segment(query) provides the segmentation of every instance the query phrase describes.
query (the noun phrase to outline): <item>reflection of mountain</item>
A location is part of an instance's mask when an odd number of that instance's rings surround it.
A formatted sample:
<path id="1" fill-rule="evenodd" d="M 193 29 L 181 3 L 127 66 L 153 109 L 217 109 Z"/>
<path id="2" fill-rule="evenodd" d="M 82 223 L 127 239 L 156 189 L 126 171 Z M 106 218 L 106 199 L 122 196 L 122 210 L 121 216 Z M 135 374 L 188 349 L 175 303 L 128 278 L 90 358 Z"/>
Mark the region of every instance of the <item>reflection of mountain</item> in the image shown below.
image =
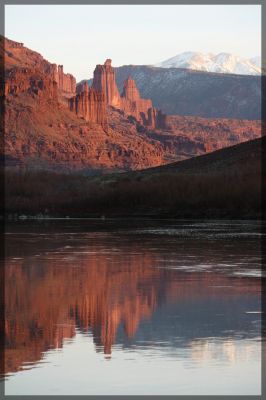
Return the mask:
<path id="1" fill-rule="evenodd" d="M 35 251 L 35 256 L 29 256 L 23 259 L 8 259 L 6 265 L 6 372 L 19 370 L 24 363 L 37 362 L 48 349 L 62 347 L 63 339 L 73 337 L 77 326 L 81 332 L 91 332 L 97 349 L 107 354 L 111 353 L 113 344 L 118 342 L 128 347 L 139 340 L 155 344 L 159 341 L 167 341 L 170 346 L 177 346 L 201 338 L 212 337 L 230 337 L 236 335 L 251 337 L 259 334 L 252 322 L 253 316 L 244 312 L 259 308 L 259 282 L 255 279 L 225 277 L 221 274 L 206 272 L 190 274 L 172 269 L 154 268 L 160 264 L 169 265 L 169 261 L 174 255 L 170 244 L 168 253 L 163 253 L 158 245 L 161 239 L 148 245 L 132 238 L 124 241 L 100 237 L 91 242 L 87 237 L 83 243 L 69 248 L 60 248 L 47 252 L 40 256 Z M 211 257 L 207 243 L 204 249 L 201 242 L 198 254 L 203 253 L 206 258 Z M 194 243 L 194 252 L 189 250 L 189 256 L 197 255 L 197 248 Z M 212 254 L 217 254 L 217 248 L 212 248 Z M 182 339 L 176 343 L 177 336 Z M 179 252 L 182 258 L 182 247 Z"/>

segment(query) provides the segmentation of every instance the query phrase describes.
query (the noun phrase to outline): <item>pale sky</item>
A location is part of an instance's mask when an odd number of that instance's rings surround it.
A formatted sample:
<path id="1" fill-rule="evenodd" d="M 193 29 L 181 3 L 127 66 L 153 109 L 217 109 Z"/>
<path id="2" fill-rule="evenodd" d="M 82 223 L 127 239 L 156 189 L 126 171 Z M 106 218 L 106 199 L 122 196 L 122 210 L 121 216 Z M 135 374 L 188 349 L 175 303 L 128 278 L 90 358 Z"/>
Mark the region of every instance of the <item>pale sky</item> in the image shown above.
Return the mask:
<path id="1" fill-rule="evenodd" d="M 64 65 L 64 71 L 71 73 L 79 80 L 92 77 L 95 64 L 102 64 L 106 58 L 112 58 L 114 66 L 129 64 L 153 64 L 167 59 L 185 51 L 193 51 L 218 53 L 223 52 L 233 53 L 240 56 L 248 58 L 261 55 L 261 5 L 82 5 L 5 5 L 5 33 L 6 37 L 23 43 L 27 47 L 39 52 L 50 62 Z"/>

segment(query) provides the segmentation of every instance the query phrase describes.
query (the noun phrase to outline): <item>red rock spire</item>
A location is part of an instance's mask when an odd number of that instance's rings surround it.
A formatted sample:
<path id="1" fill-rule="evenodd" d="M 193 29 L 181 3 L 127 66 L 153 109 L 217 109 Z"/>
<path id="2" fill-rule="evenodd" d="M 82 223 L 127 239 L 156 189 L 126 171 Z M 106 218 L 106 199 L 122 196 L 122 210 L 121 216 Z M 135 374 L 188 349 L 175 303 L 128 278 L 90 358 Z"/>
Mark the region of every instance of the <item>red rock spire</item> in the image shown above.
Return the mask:
<path id="1" fill-rule="evenodd" d="M 140 95 L 138 89 L 134 80 L 129 76 L 124 83 L 123 89 L 122 96 L 123 97 L 131 101 L 136 101 L 140 99 Z"/>
<path id="2" fill-rule="evenodd" d="M 115 77 L 115 73 L 114 69 L 111 65 L 111 59 L 107 59 L 103 65 L 98 64 L 94 71 L 94 75 L 92 87 L 96 90 L 104 93 L 107 104 L 119 108 L 120 106 L 120 95 L 116 84 Z"/>

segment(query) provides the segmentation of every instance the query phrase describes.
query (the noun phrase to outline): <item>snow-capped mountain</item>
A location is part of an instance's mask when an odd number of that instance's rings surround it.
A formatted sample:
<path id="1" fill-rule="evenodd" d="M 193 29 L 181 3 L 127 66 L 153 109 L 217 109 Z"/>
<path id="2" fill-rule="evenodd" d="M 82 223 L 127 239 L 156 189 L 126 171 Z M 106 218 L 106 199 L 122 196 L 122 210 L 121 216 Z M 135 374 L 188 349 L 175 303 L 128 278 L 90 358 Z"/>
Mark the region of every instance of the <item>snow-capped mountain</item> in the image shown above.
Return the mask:
<path id="1" fill-rule="evenodd" d="M 201 71 L 194 71 L 190 69 L 172 68 L 158 68 L 153 66 L 137 65 L 126 65 L 119 67 L 115 67 L 116 81 L 121 93 L 125 79 L 130 76 L 134 79 L 139 90 L 142 98 L 148 98 L 152 99 L 153 105 L 169 115 L 176 115 L 199 116 L 207 118 L 217 118 L 250 119 L 255 120 L 261 118 L 261 75 L 245 75 L 216 73 Z"/>
<path id="2" fill-rule="evenodd" d="M 230 53 L 220 53 L 218 54 L 194 52 L 189 51 L 179 54 L 176 56 L 161 62 L 154 65 L 155 67 L 170 68 L 183 68 L 209 72 L 224 73 L 238 74 L 247 75 L 261 75 L 261 57 L 256 57 L 249 59 L 245 59 Z"/>
<path id="3" fill-rule="evenodd" d="M 261 68 L 262 61 L 260 56 L 255 56 L 257 57 L 254 57 L 250 59 L 249 60 L 249 61 L 257 66 L 257 67 Z"/>

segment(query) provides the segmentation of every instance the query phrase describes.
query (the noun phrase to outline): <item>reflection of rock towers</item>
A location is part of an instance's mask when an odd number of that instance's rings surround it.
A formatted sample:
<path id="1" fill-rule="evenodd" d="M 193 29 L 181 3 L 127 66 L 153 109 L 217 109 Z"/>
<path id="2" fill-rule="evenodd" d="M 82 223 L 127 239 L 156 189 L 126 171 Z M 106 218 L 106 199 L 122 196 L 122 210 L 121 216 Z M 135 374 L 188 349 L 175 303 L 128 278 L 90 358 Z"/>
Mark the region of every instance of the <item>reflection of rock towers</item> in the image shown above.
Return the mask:
<path id="1" fill-rule="evenodd" d="M 44 351 L 62 346 L 64 338 L 72 338 L 75 334 L 75 326 L 84 332 L 91 331 L 97 351 L 110 354 L 119 332 L 119 327 L 123 328 L 127 338 L 133 338 L 137 331 L 140 323 L 144 319 L 149 319 L 160 304 L 174 302 L 183 305 L 188 302 L 191 308 L 197 305 L 198 299 L 205 297 L 207 303 L 218 295 L 220 304 L 224 303 L 224 310 L 231 310 L 232 304 L 229 296 L 231 288 L 228 284 L 232 278 L 215 273 L 193 273 L 194 279 L 184 282 L 186 273 L 178 272 L 178 280 L 176 270 L 167 270 L 152 267 L 159 261 L 156 251 L 146 250 L 145 245 L 137 244 L 132 255 L 132 242 L 129 247 L 121 245 L 120 250 L 108 258 L 99 245 L 90 247 L 91 255 L 81 253 L 77 261 L 79 268 L 73 268 L 72 261 L 67 261 L 57 253 L 56 261 L 51 259 L 52 251 L 47 259 L 40 260 L 37 267 L 35 258 L 26 257 L 22 260 L 6 261 L 6 297 L 5 301 L 6 315 L 6 355 L 5 359 L 6 371 L 17 371 L 24 362 L 37 362 L 41 358 Z M 248 299 L 257 298 L 260 282 L 256 279 L 249 279 L 248 286 L 246 280 L 235 277 L 234 282 L 234 293 L 238 292 L 240 305 Z M 198 251 L 193 245 L 190 250 L 197 260 Z M 214 284 L 221 287 L 218 292 Z M 102 248 L 106 249 L 106 243 Z"/>
<path id="2" fill-rule="evenodd" d="M 8 270 L 7 277 L 7 286 L 12 285 L 12 290 L 7 290 L 6 307 L 7 312 L 6 327 L 6 371 L 17 371 L 25 361 L 36 362 L 48 348 L 62 348 L 64 338 L 72 338 L 75 334 L 75 325 L 84 332 L 91 331 L 97 352 L 103 350 L 106 355 L 111 354 L 119 326 L 124 327 L 125 334 L 131 339 L 134 335 L 142 318 L 149 318 L 156 307 L 159 288 L 155 282 L 161 282 L 160 287 L 165 286 L 164 281 L 157 278 L 161 271 L 148 268 L 154 262 L 150 256 L 143 258 L 143 254 L 128 261 L 128 266 L 118 267 L 125 263 L 125 258 L 122 252 L 111 266 L 104 256 L 97 255 L 95 261 L 85 259 L 79 262 L 79 275 L 72 267 L 62 269 L 58 260 L 58 266 L 45 260 L 39 268 L 28 262 L 27 274 L 21 262 L 13 263 Z M 16 291 L 20 306 L 11 294 L 13 289 Z M 41 280 L 38 272 L 42 271 Z M 114 264 L 119 268 L 113 269 Z"/>
<path id="3" fill-rule="evenodd" d="M 156 288 L 152 286 L 139 292 L 137 287 L 141 279 L 148 279 L 144 276 L 137 276 L 137 282 L 129 271 L 126 273 L 121 273 L 120 279 L 124 277 L 126 284 L 129 277 L 131 280 L 129 292 L 124 292 L 121 298 L 121 291 L 113 290 L 114 286 L 107 284 L 105 290 L 87 295 L 81 302 L 76 305 L 75 323 L 84 331 L 92 330 L 95 344 L 100 349 L 102 346 L 105 354 L 111 354 L 111 348 L 115 341 L 118 328 L 121 324 L 123 326 L 127 337 L 132 338 L 136 332 L 139 324 L 142 319 L 151 317 L 152 314 L 157 304 L 157 292 Z M 120 288 L 115 284 L 116 289 Z"/>

